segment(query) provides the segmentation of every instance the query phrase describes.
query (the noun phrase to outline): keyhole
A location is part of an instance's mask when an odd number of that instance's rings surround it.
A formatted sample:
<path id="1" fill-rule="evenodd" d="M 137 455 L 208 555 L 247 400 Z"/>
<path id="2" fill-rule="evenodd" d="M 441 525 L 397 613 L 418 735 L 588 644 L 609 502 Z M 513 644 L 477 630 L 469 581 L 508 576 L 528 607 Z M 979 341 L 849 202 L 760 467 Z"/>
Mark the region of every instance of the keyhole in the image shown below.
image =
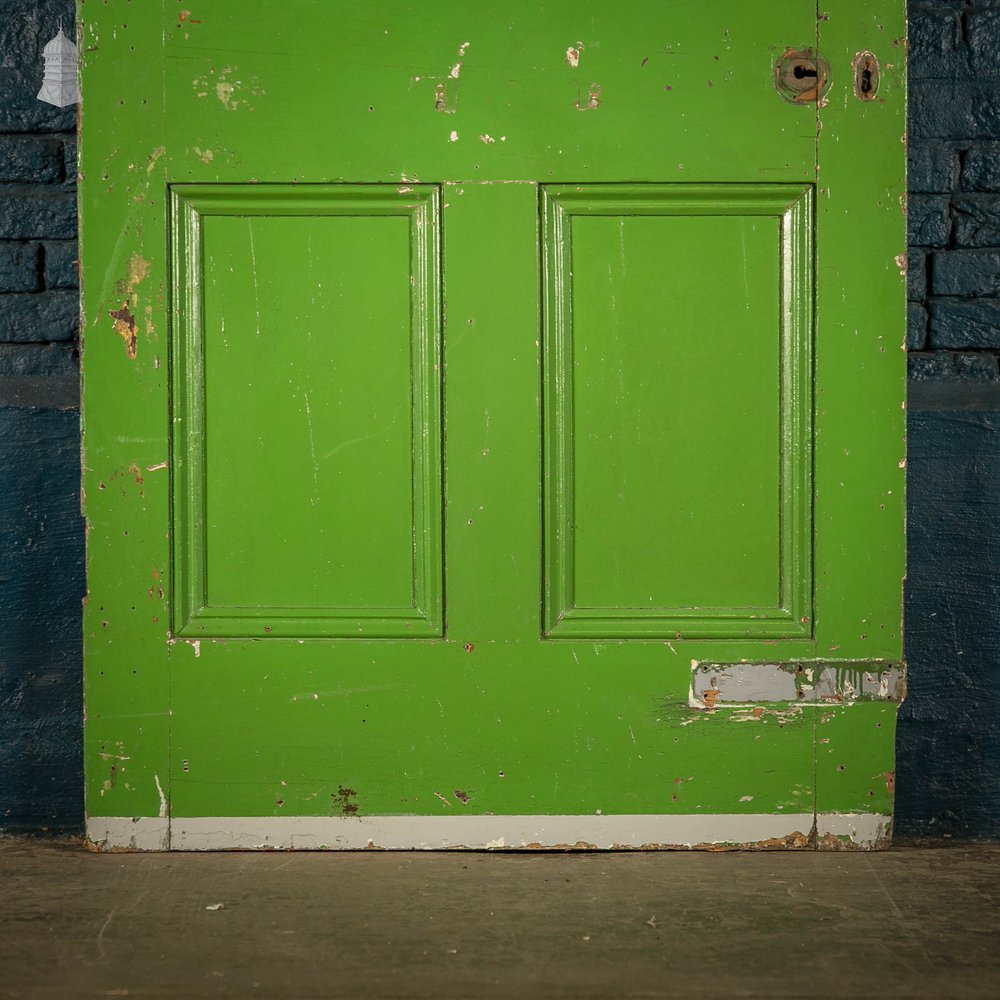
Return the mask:
<path id="1" fill-rule="evenodd" d="M 825 60 L 811 49 L 796 49 L 788 48 L 774 64 L 773 77 L 776 89 L 782 97 L 792 103 L 802 104 L 821 99 L 829 87 L 829 68 Z"/>
<path id="2" fill-rule="evenodd" d="M 879 65 L 877 57 L 871 51 L 861 51 L 855 58 L 852 64 L 854 71 L 854 92 L 856 97 L 862 101 L 869 102 L 875 100 L 879 87 Z"/>

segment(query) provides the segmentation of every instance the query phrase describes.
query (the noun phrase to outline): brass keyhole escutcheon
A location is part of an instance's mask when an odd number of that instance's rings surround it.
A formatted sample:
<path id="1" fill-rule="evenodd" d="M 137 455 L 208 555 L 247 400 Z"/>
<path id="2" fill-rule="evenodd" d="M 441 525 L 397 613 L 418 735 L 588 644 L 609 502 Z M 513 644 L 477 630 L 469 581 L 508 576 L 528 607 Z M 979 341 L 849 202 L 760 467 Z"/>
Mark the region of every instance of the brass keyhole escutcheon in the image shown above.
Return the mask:
<path id="1" fill-rule="evenodd" d="M 829 68 L 827 62 L 810 48 L 802 49 L 788 48 L 776 62 L 774 68 L 774 83 L 779 94 L 789 102 L 799 104 L 813 102 L 823 97 L 829 88 Z"/>
<path id="2" fill-rule="evenodd" d="M 863 101 L 871 101 L 875 99 L 878 89 L 880 76 L 878 59 L 872 52 L 865 50 L 857 54 L 852 63 L 854 74 L 854 92 L 856 97 Z"/>

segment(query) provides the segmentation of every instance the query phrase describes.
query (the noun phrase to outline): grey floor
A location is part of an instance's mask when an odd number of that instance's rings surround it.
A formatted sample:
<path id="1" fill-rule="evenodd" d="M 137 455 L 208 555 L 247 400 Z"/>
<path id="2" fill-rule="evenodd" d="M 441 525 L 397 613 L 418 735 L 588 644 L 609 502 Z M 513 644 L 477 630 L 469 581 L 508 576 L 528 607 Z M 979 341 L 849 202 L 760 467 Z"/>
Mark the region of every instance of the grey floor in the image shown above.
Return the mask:
<path id="1" fill-rule="evenodd" d="M 834 853 L 426 854 L 354 853 L 87 854 L 76 844 L 0 840 L 0 997 L 295 997 L 557 997 L 770 997 L 1000 997 L 1000 847 L 896 850 L 875 854 Z"/>

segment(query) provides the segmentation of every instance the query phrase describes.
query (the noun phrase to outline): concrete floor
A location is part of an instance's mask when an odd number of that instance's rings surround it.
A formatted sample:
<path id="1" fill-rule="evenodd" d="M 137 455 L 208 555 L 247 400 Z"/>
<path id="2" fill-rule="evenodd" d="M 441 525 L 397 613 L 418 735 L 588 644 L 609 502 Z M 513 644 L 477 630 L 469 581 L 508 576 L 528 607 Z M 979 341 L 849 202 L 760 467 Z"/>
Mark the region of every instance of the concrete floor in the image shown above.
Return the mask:
<path id="1" fill-rule="evenodd" d="M 887 853 L 429 854 L 354 853 L 87 854 L 76 844 L 0 840 L 0 997 L 130 997 L 446 998 L 457 997 L 686 997 L 994 997 L 1000 994 L 1000 848 L 900 849 Z"/>

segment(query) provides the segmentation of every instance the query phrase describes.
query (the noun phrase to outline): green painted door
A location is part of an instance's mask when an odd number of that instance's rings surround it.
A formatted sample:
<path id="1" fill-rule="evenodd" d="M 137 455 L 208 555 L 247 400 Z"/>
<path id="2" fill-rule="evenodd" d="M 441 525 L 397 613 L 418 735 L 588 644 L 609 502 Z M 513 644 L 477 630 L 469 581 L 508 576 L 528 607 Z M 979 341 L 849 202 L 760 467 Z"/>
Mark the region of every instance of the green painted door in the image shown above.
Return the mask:
<path id="1" fill-rule="evenodd" d="M 82 203 L 85 340 L 85 506 L 89 532 L 89 598 L 86 609 L 87 803 L 90 840 L 106 847 L 446 847 L 883 844 L 892 817 L 894 713 L 902 690 L 903 436 L 903 3 L 862 0 L 749 4 L 742 0 L 586 7 L 569 3 L 314 4 L 300 0 L 142 4 L 80 0 L 83 64 Z"/>

